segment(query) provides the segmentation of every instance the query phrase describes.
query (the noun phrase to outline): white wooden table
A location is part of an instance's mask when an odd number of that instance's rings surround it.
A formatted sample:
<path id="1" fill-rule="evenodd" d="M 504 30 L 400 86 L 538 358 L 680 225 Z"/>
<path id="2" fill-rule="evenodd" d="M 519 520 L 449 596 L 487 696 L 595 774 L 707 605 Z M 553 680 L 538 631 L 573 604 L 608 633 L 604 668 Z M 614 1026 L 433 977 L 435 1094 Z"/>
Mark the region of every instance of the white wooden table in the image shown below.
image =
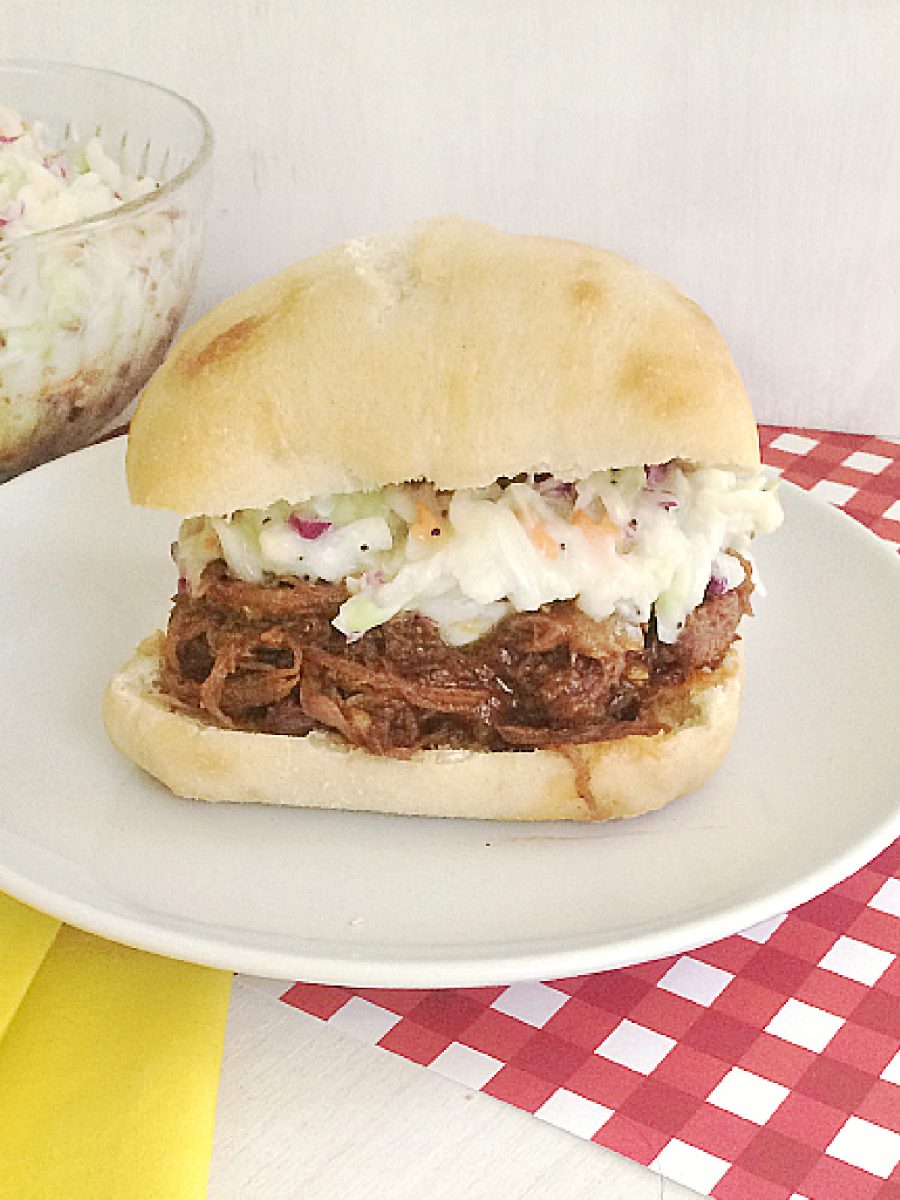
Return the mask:
<path id="1" fill-rule="evenodd" d="M 340 1033 L 276 999 L 289 986 L 279 981 L 236 977 L 229 1015 L 207 1200 L 433 1200 L 556 1200 L 689 1200 L 696 1193 L 614 1153 L 555 1128 L 500 1101 L 469 1090 L 404 1059 Z"/>

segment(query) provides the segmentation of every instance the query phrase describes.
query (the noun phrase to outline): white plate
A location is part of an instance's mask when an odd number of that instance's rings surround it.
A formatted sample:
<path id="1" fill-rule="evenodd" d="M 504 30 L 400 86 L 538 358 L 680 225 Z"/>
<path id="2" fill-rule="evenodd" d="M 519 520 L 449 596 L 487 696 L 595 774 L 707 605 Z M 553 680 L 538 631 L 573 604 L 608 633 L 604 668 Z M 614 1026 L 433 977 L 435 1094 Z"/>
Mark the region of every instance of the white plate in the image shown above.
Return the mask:
<path id="1" fill-rule="evenodd" d="M 705 789 L 653 815 L 622 823 L 516 825 L 203 804 L 179 800 L 116 754 L 105 738 L 99 711 L 104 684 L 141 638 L 165 620 L 175 575 L 167 552 L 178 518 L 131 508 L 125 495 L 121 438 L 42 468 L 0 488 L 3 549 L 0 582 L 0 887 L 34 906 L 98 934 L 162 954 L 261 975 L 358 986 L 467 986 L 579 974 L 669 955 L 723 937 L 808 899 L 858 868 L 898 835 L 898 730 L 900 726 L 900 573 L 895 553 L 848 517 L 785 485 L 786 526 L 758 548 L 768 595 L 747 627 L 749 681 L 738 737 L 725 767 Z"/>

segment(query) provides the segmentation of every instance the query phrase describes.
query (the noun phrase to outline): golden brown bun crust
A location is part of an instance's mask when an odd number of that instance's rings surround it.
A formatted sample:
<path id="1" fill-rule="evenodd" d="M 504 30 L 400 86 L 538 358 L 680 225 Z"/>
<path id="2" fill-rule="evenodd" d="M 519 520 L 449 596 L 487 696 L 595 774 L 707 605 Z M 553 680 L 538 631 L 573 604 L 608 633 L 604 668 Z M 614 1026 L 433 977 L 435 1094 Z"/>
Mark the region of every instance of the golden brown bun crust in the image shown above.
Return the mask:
<path id="1" fill-rule="evenodd" d="M 226 730 L 203 723 L 173 708 L 155 688 L 161 641 L 159 635 L 144 642 L 126 668 L 109 683 L 104 702 L 104 718 L 109 736 L 118 749 L 180 796 L 208 800 L 373 811 L 413 815 L 518 820 L 592 820 L 639 815 L 700 787 L 717 769 L 728 752 L 738 714 L 744 663 L 739 642 L 729 653 L 721 667 L 700 677 L 692 689 L 693 719 L 671 733 L 574 746 L 572 758 L 555 751 L 495 753 L 427 750 L 406 761 L 375 756 L 322 732 L 304 738 Z"/>
<path id="2" fill-rule="evenodd" d="M 545 469 L 570 480 L 600 469 L 682 459 L 755 471 L 759 464 L 757 431 L 742 383 L 718 331 L 701 309 L 665 280 L 611 253 L 567 241 L 506 235 L 486 225 L 450 217 L 419 224 L 399 237 L 356 240 L 309 259 L 223 302 L 185 333 L 146 389 L 132 426 L 127 475 L 134 502 L 189 513 L 223 513 L 321 493 L 366 489 L 419 478 L 448 489 L 487 485 L 500 476 Z"/>

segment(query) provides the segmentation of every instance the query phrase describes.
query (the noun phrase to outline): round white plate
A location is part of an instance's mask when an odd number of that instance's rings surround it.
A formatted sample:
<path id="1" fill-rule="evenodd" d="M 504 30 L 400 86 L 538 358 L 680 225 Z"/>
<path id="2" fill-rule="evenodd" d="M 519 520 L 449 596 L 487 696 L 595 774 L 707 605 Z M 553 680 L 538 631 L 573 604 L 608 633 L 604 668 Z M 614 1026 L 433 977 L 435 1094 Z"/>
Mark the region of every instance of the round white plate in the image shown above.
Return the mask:
<path id="1" fill-rule="evenodd" d="M 99 712 L 104 685 L 142 637 L 165 622 L 175 577 L 168 553 L 178 517 L 131 508 L 123 479 L 123 442 L 120 438 L 32 472 L 0 488 L 3 559 L 0 568 L 0 887 L 38 908 L 104 936 L 166 955 L 255 974 L 355 986 L 468 986 L 579 974 L 669 955 L 730 934 L 804 901 L 860 867 L 900 833 L 898 737 L 900 726 L 900 571 L 895 553 L 848 517 L 785 485 L 786 526 L 758 547 L 768 595 L 746 626 L 748 685 L 738 736 L 726 765 L 705 789 L 645 818 L 597 825 L 487 823 L 205 804 L 179 800 L 118 755 L 106 740 Z"/>

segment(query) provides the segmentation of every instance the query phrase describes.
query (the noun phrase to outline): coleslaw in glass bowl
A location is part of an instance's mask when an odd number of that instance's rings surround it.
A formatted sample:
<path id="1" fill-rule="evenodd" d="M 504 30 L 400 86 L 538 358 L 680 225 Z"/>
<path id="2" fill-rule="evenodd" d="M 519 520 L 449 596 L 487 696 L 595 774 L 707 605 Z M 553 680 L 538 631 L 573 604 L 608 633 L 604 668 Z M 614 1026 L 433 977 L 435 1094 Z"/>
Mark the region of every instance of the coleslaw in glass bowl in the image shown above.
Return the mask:
<path id="1" fill-rule="evenodd" d="M 62 64 L 0 63 L 0 482 L 94 440 L 128 405 L 165 356 L 185 312 L 196 278 L 202 248 L 203 212 L 212 146 L 211 126 L 200 110 L 172 91 L 115 73 Z"/>

